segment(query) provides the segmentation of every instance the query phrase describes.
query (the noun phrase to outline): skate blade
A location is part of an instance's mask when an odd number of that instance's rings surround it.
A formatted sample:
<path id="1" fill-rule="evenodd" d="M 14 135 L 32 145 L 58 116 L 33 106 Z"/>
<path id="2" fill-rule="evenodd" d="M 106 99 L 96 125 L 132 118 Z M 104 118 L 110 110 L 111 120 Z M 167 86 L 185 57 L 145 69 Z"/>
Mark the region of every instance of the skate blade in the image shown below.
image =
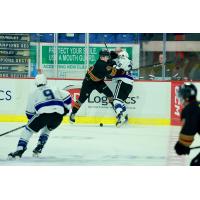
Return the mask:
<path id="1" fill-rule="evenodd" d="M 31 155 L 35 158 L 38 158 L 39 157 L 39 153 L 33 153 L 33 155 Z"/>
<path id="2" fill-rule="evenodd" d="M 122 127 L 122 124 L 116 124 L 117 129 L 118 128 Z"/>
<path id="3" fill-rule="evenodd" d="M 123 123 L 116 123 L 116 127 L 119 128 L 123 126 Z"/>
<path id="4" fill-rule="evenodd" d="M 8 155 L 7 160 L 15 160 L 15 158 L 11 156 L 9 156 Z"/>
<path id="5" fill-rule="evenodd" d="M 20 157 L 18 156 L 15 157 L 9 156 L 8 155 L 7 160 L 20 160 Z"/>
<path id="6" fill-rule="evenodd" d="M 124 121 L 120 123 L 116 123 L 116 127 L 119 128 L 126 125 L 128 122 L 126 119 L 125 121 Z"/>
<path id="7" fill-rule="evenodd" d="M 69 119 L 69 124 L 73 125 L 74 124 L 76 123 L 72 121 L 70 120 Z"/>

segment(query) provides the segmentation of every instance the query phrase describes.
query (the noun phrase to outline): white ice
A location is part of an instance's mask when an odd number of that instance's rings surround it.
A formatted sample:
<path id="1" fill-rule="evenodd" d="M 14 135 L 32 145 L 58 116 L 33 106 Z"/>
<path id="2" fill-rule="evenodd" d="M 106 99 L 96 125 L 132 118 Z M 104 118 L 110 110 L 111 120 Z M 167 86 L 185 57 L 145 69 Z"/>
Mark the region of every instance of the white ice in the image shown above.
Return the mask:
<path id="1" fill-rule="evenodd" d="M 34 134 L 29 143 L 28 148 L 21 159 L 17 160 L 7 160 L 8 153 L 15 151 L 16 147 L 21 131 L 21 130 L 16 131 L 4 136 L 0 137 L 0 166 L 22 165 L 35 166 L 41 165 L 46 166 L 52 165 L 61 166 L 122 166 L 157 166 L 180 165 L 188 165 L 190 161 L 200 150 L 200 149 L 192 150 L 189 156 L 177 156 L 174 151 L 173 147 L 177 139 L 180 127 L 164 126 L 150 126 L 128 125 L 117 129 L 114 125 L 105 125 L 101 127 L 97 125 L 71 125 L 63 124 L 52 132 L 46 145 L 40 157 L 36 158 L 32 158 L 32 152 L 37 142 L 39 135 L 38 133 Z M 0 123 L 0 134 L 20 126 L 24 124 L 21 123 Z M 192 146 L 196 146 L 200 145 L 200 140 L 198 137 Z"/>

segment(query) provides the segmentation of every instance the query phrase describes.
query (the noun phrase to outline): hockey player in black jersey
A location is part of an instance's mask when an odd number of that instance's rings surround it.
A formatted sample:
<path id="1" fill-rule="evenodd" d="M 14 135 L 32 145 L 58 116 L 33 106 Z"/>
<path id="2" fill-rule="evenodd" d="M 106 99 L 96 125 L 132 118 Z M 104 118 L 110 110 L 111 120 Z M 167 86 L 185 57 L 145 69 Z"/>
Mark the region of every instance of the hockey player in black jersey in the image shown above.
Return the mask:
<path id="1" fill-rule="evenodd" d="M 196 133 L 200 134 L 200 103 L 196 99 L 197 93 L 197 89 L 194 84 L 190 83 L 186 83 L 182 85 L 178 89 L 177 93 L 178 97 L 181 101 L 183 103 L 184 107 L 181 114 L 182 126 L 179 136 L 179 138 L 175 146 L 175 150 L 178 155 L 185 155 L 190 153 L 190 146 L 194 140 L 194 135 L 195 137 Z M 190 164 L 192 166 L 200 166 L 200 153 L 194 158 L 193 158 Z"/>
<path id="2" fill-rule="evenodd" d="M 110 54 L 109 51 L 105 50 L 101 50 L 99 53 L 99 58 L 94 65 L 88 69 L 82 84 L 82 88 L 81 89 L 79 98 L 75 103 L 72 109 L 72 111 L 69 118 L 70 122 L 73 123 L 75 122 L 75 115 L 78 111 L 83 103 L 88 99 L 93 90 L 97 90 L 100 94 L 101 93 L 105 94 L 111 104 L 112 104 L 113 100 L 113 94 L 111 90 L 109 88 L 104 81 L 105 77 L 110 76 L 112 76 L 116 74 L 116 69 L 112 67 L 112 63 L 108 62 L 110 58 Z"/>

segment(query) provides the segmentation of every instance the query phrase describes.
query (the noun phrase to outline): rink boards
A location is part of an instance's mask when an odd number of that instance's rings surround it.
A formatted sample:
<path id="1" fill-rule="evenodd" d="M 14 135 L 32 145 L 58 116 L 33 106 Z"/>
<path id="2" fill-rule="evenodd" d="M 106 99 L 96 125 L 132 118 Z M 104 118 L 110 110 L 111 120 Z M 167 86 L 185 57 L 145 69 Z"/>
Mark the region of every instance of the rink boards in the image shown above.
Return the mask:
<path id="1" fill-rule="evenodd" d="M 178 125 L 180 115 L 181 107 L 180 103 L 176 97 L 175 92 L 177 88 L 182 82 L 171 82 L 149 81 L 136 81 L 134 84 L 133 90 L 126 102 L 126 104 L 129 116 L 129 123 L 132 124 L 159 125 L 169 125 L 171 124 Z M 8 79 L 0 78 L 0 104 L 1 108 L 0 117 L 0 122 L 23 122 L 27 121 L 25 114 L 26 105 L 29 94 L 35 89 L 34 79 Z M 85 124 L 98 123 L 112 124 L 116 121 L 114 112 L 106 97 L 102 94 L 100 94 L 96 91 L 93 91 L 88 100 L 83 105 L 77 114 L 77 123 L 87 123 Z M 69 91 L 71 94 L 74 102 L 79 96 L 82 80 L 49 80 L 49 85 Z M 108 86 L 113 90 L 115 86 L 115 83 L 107 81 Z M 65 117 L 64 122 L 68 123 L 68 117 Z M 195 83 L 198 88 L 200 84 Z"/>

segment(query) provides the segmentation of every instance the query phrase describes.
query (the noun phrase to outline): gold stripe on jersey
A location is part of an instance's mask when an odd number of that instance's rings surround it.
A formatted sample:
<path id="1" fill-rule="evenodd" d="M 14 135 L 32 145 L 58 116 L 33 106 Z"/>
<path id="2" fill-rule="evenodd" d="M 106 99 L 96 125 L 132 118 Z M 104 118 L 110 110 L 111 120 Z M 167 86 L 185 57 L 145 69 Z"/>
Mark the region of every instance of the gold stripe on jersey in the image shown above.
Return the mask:
<path id="1" fill-rule="evenodd" d="M 117 72 L 117 69 L 115 68 L 113 68 L 110 75 L 113 76 L 115 76 Z"/>
<path id="2" fill-rule="evenodd" d="M 101 81 L 101 79 L 100 79 L 93 74 L 92 71 L 94 68 L 95 67 L 93 67 L 89 68 L 89 70 L 87 72 L 91 79 L 96 82 L 97 81 Z"/>
<path id="3" fill-rule="evenodd" d="M 79 109 L 81 105 L 77 102 L 75 102 L 74 105 L 75 108 Z"/>
<path id="4" fill-rule="evenodd" d="M 179 138 L 179 142 L 184 145 L 188 147 L 191 145 L 194 139 L 194 134 L 193 136 L 189 135 L 187 135 L 180 133 Z"/>

